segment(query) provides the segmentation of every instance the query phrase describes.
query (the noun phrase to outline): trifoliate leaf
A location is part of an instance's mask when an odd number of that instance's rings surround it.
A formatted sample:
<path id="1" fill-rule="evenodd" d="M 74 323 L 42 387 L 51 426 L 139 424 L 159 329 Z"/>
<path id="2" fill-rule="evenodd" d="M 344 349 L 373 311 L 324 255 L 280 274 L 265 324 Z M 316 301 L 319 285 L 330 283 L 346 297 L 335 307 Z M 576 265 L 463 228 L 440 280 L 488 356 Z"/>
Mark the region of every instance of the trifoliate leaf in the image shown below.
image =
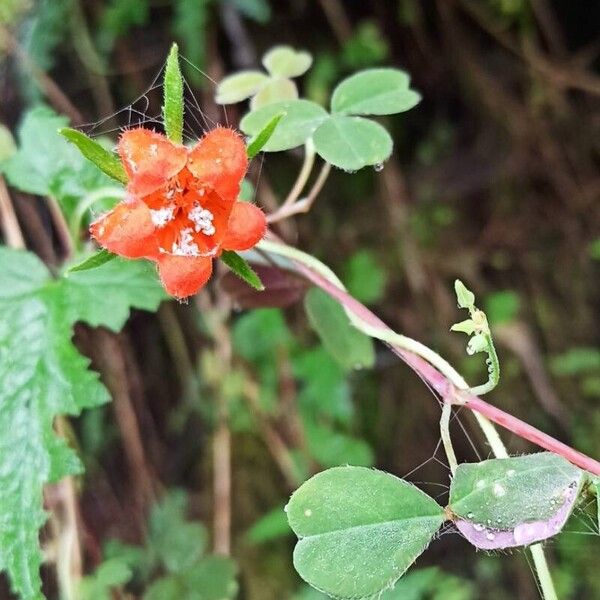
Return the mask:
<path id="1" fill-rule="evenodd" d="M 255 94 L 250 103 L 250 109 L 255 110 L 274 103 L 295 100 L 298 98 L 298 90 L 296 84 L 292 81 L 288 79 L 272 78 Z"/>

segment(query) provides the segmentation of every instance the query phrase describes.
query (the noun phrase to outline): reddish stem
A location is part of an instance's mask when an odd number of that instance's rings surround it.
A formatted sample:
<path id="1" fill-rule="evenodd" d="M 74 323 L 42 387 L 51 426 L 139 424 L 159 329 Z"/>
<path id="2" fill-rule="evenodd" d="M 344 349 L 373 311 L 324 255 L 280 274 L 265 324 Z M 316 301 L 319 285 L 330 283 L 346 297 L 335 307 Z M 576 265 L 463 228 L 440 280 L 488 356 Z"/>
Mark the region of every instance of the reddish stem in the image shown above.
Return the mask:
<path id="1" fill-rule="evenodd" d="M 594 474 L 600 476 L 600 462 L 580 452 L 557 440 L 534 427 L 475 396 L 463 391 L 460 396 L 460 404 L 471 410 L 475 411 L 520 437 L 529 441 L 538 446 L 561 456 L 573 464 Z M 367 308 L 347 293 L 311 269 L 297 261 L 293 261 L 298 269 L 313 283 L 322 289 L 365 322 L 375 327 L 392 331 L 389 327 Z M 456 398 L 456 394 L 450 393 L 453 387 L 450 381 L 440 372 L 420 356 L 391 344 L 387 344 L 393 352 L 401 358 L 439 393 L 442 398 Z"/>

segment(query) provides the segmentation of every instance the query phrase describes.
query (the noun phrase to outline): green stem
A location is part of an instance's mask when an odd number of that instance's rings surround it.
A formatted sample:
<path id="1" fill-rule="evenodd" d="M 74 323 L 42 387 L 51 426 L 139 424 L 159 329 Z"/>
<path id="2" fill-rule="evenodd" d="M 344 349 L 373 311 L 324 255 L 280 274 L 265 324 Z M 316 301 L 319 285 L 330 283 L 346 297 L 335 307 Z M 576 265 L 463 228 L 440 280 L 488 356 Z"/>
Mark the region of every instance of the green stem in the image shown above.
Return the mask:
<path id="1" fill-rule="evenodd" d="M 448 461 L 450 469 L 452 475 L 454 475 L 458 466 L 456 456 L 452 445 L 449 428 L 450 421 L 452 410 L 452 404 L 448 398 L 448 402 L 444 399 L 440 421 L 440 430 L 441 438 Z"/>
<path id="2" fill-rule="evenodd" d="M 474 395 L 480 396 L 493 390 L 498 385 L 500 377 L 500 366 L 498 356 L 490 332 L 482 335 L 484 335 L 486 342 L 486 353 L 488 354 L 488 358 L 486 361 L 488 365 L 488 381 L 482 385 L 476 386 L 470 389 L 470 392 Z"/>
<path id="3" fill-rule="evenodd" d="M 72 239 L 76 241 L 79 240 L 81 224 L 85 214 L 95 203 L 104 198 L 111 197 L 115 197 L 121 199 L 124 197 L 125 192 L 123 188 L 115 187 L 104 187 L 98 189 L 84 197 L 84 199 L 78 204 L 71 217 L 69 224 L 69 228 L 71 233 Z"/>
<path id="4" fill-rule="evenodd" d="M 435 367 L 457 388 L 463 390 L 468 390 L 469 386 L 461 375 L 444 359 L 432 350 L 415 340 L 383 328 L 378 328 L 366 323 L 348 308 L 344 307 L 353 325 L 368 335 L 384 341 L 423 358 Z M 342 283 L 332 270 L 315 258 L 297 249 L 275 242 L 264 240 L 258 245 L 261 249 L 296 261 L 308 267 L 339 288 L 345 290 Z M 530 548 L 540 583 L 544 600 L 558 600 L 542 545 L 536 544 Z M 493 453 L 496 458 L 508 458 L 509 454 L 493 424 L 486 417 L 473 410 L 477 422 L 481 429 Z M 449 408 L 441 417 L 449 419 Z M 493 355 L 497 361 L 497 356 L 492 342 Z M 499 364 L 494 372 L 499 373 Z M 446 404 L 451 407 L 449 400 Z"/>

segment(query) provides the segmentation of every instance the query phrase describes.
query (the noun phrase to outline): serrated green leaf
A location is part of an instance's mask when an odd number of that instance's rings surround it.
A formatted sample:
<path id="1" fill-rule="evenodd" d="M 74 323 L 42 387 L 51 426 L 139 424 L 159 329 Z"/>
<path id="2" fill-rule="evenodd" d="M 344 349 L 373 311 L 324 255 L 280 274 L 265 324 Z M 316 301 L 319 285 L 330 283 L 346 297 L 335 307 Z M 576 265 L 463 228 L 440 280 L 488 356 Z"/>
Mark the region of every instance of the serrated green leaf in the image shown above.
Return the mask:
<path id="1" fill-rule="evenodd" d="M 52 281 L 40 261 L 29 253 L 0 248 L 0 271 L 4 290 L 14 290 L 0 295 L 0 356 L 0 432 L 0 505 L 2 509 L 0 532 L 0 568 L 7 571 L 13 591 L 25 600 L 41 598 L 39 569 L 42 557 L 39 548 L 38 532 L 46 517 L 42 509 L 43 484 L 80 471 L 80 463 L 64 442 L 56 437 L 53 427 L 55 416 L 62 414 L 77 415 L 84 408 L 100 405 L 109 399 L 96 374 L 87 370 L 89 361 L 81 356 L 71 342 L 72 322 L 59 285 Z"/>
<path id="2" fill-rule="evenodd" d="M 193 567 L 200 559 L 206 548 L 208 540 L 208 533 L 202 523 L 186 520 L 187 496 L 183 490 L 174 489 L 169 491 L 161 501 L 153 507 L 149 518 L 150 544 L 168 572 L 177 573 L 185 571 Z"/>
<path id="3" fill-rule="evenodd" d="M 305 51 L 298 51 L 289 46 L 276 46 L 267 52 L 263 57 L 262 62 L 264 66 L 270 74 L 276 77 L 289 78 L 297 77 L 305 73 L 310 67 L 312 63 L 312 58 L 311 54 Z"/>
<path id="4" fill-rule="evenodd" d="M 373 343 L 370 338 L 352 326 L 344 310 L 336 301 L 323 291 L 317 288 L 311 288 L 305 297 L 305 308 L 310 323 L 321 339 L 325 347 L 341 366 L 348 370 L 356 368 L 368 368 L 373 366 L 375 358 Z"/>
<path id="5" fill-rule="evenodd" d="M 80 151 L 57 132 L 68 125 L 68 120 L 44 106 L 39 106 L 27 112 L 18 130 L 18 152 L 0 166 L 10 185 L 27 193 L 55 197 L 68 218 L 82 198 L 89 193 L 99 188 L 113 185 L 113 181 L 82 155 Z"/>
<path id="6" fill-rule="evenodd" d="M 158 279 L 153 265 L 147 261 L 132 261 L 118 257 L 93 269 L 73 271 L 64 279 L 64 293 L 74 320 L 81 320 L 93 326 L 102 325 L 114 331 L 120 330 L 129 316 L 131 307 L 152 311 L 157 309 L 161 301 L 168 298 Z"/>
<path id="7" fill-rule="evenodd" d="M 347 171 L 355 171 L 369 165 L 380 165 L 391 155 L 393 144 L 391 137 L 383 127 L 373 121 L 359 117 L 354 117 L 335 115 L 326 120 L 314 131 L 313 138 L 316 151 L 325 160 L 335 166 Z"/>
<path id="8" fill-rule="evenodd" d="M 65 138 L 76 146 L 82 154 L 108 176 L 121 183 L 126 184 L 128 179 L 122 164 L 118 156 L 106 149 L 83 133 L 79 131 L 69 128 L 63 128 L 58 131 Z"/>
<path id="9" fill-rule="evenodd" d="M 323 472 L 311 478 L 293 494 L 287 507 L 288 521 L 299 539 L 294 552 L 294 566 L 302 578 L 316 588 L 336 598 L 343 599 L 372 598 L 393 585 L 424 550 L 444 520 L 444 510 L 431 498 L 409 483 L 383 472 L 360 467 L 338 467 Z"/>
<path id="10" fill-rule="evenodd" d="M 163 86 L 163 115 L 165 131 L 168 138 L 177 144 L 181 144 L 183 140 L 183 115 L 184 111 L 183 82 L 179 64 L 178 48 L 177 44 L 173 44 L 169 53 L 166 63 Z"/>
<path id="11" fill-rule="evenodd" d="M 247 154 L 248 158 L 252 159 L 262 150 L 272 136 L 278 124 L 285 115 L 285 113 L 279 113 L 272 118 L 266 125 L 247 145 Z"/>
<path id="12" fill-rule="evenodd" d="M 560 456 L 547 452 L 505 459 L 493 459 L 477 463 L 464 463 L 459 465 L 452 480 L 450 491 L 450 510 L 477 532 L 485 532 L 489 543 L 502 543 L 501 547 L 519 546 L 549 537 L 558 533 L 572 509 L 574 501 L 584 480 L 583 472 Z M 552 520 L 562 511 L 567 511 L 558 521 Z"/>
<path id="13" fill-rule="evenodd" d="M 419 94 L 409 88 L 410 79 L 406 73 L 397 69 L 389 68 L 378 68 L 363 71 L 355 74 L 342 81 L 335 89 L 332 96 L 331 107 L 333 113 L 372 115 L 387 115 L 406 111 L 417 105 L 421 98 Z"/>
<path id="14" fill-rule="evenodd" d="M 261 291 L 265 289 L 259 277 L 245 259 L 235 252 L 231 251 L 224 251 L 220 257 L 227 266 L 239 277 L 249 285 L 255 289 Z"/>
<path id="15" fill-rule="evenodd" d="M 457 279 L 454 284 L 458 305 L 460 308 L 473 309 L 475 301 L 475 296 L 461 281 Z"/>
<path id="16" fill-rule="evenodd" d="M 259 71 L 243 71 L 224 78 L 217 86 L 216 91 L 215 102 L 219 104 L 233 104 L 244 100 L 256 94 L 269 79 L 267 75 Z"/>
<path id="17" fill-rule="evenodd" d="M 287 102 L 278 102 L 251 112 L 242 119 L 240 127 L 247 136 L 255 136 L 264 128 L 275 115 L 285 113 L 269 142 L 264 146 L 263 151 L 273 152 L 294 148 L 305 143 L 315 130 L 328 116 L 327 111 L 317 104 L 306 100 L 295 100 Z"/>
<path id="18" fill-rule="evenodd" d="M 101 249 L 80 262 L 72 266 L 67 269 L 67 275 L 72 272 L 83 271 L 96 268 L 116 258 L 116 255 L 104 249 Z"/>
<path id="19" fill-rule="evenodd" d="M 272 78 L 261 88 L 251 100 L 250 105 L 251 110 L 257 110 L 265 106 L 279 102 L 296 100 L 298 97 L 298 90 L 296 84 L 291 80 L 283 78 Z"/>

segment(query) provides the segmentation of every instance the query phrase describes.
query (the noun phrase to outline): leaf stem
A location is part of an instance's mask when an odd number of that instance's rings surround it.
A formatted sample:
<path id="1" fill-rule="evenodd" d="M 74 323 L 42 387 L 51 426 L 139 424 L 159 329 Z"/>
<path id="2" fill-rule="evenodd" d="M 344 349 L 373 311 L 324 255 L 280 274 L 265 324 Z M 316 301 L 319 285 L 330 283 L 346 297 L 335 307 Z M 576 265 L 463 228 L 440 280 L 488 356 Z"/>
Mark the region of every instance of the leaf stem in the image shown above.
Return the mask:
<path id="1" fill-rule="evenodd" d="M 315 149 L 312 141 L 309 137 L 305 145 L 303 163 L 297 178 L 287 197 L 280 208 L 288 207 L 294 204 L 299 197 L 307 182 L 313 167 L 316 155 Z"/>

